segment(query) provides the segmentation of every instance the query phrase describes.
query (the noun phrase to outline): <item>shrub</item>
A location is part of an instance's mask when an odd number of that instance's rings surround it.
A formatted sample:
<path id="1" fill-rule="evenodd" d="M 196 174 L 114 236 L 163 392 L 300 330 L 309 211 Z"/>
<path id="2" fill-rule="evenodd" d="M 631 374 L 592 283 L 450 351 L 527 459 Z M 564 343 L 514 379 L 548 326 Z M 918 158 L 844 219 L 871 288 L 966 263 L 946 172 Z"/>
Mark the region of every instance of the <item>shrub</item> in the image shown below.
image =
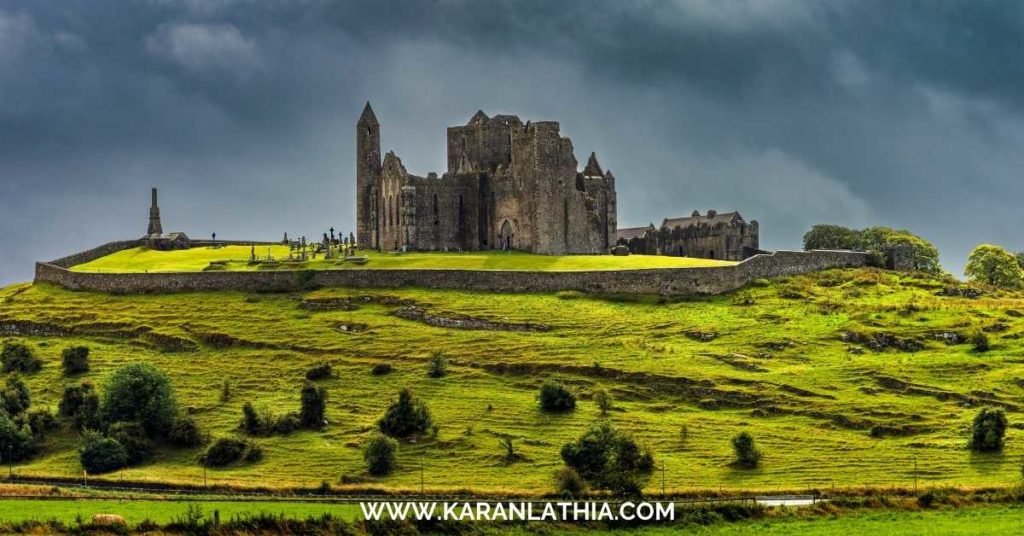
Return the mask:
<path id="1" fill-rule="evenodd" d="M 143 363 L 133 363 L 117 369 L 107 381 L 103 393 L 100 412 L 103 422 L 110 423 L 122 421 L 140 423 L 150 437 L 166 437 L 170 432 L 177 409 L 172 387 L 166 375 L 161 371 L 151 365 Z"/>
<path id="2" fill-rule="evenodd" d="M 738 466 L 748 468 L 754 468 L 758 466 L 762 457 L 762 453 L 756 446 L 753 436 L 745 431 L 736 435 L 731 441 L 734 452 L 736 458 L 734 463 Z"/>
<path id="3" fill-rule="evenodd" d="M 92 433 L 86 435 L 85 445 L 80 451 L 80 462 L 83 468 L 89 473 L 98 474 L 105 473 L 126 467 L 128 462 L 128 455 L 126 450 L 118 441 Z"/>
<path id="4" fill-rule="evenodd" d="M 207 450 L 202 459 L 203 464 L 208 467 L 225 467 L 241 460 L 245 457 L 247 451 L 250 447 L 251 443 L 232 437 L 221 437 L 214 442 Z"/>
<path id="5" fill-rule="evenodd" d="M 373 366 L 371 370 L 371 374 L 375 376 L 385 375 L 390 373 L 394 370 L 391 364 L 385 363 L 380 363 Z"/>
<path id="6" fill-rule="evenodd" d="M 982 331 L 978 330 L 971 333 L 968 338 L 968 342 L 973 346 L 974 351 L 980 353 L 987 352 L 990 348 L 990 341 L 988 335 Z"/>
<path id="7" fill-rule="evenodd" d="M 432 352 L 428 362 L 427 375 L 432 378 L 440 378 L 446 375 L 447 371 L 447 363 L 443 353 L 436 351 Z"/>
<path id="8" fill-rule="evenodd" d="M 326 406 L 327 394 L 326 390 L 308 381 L 301 390 L 301 407 L 299 415 L 300 424 L 306 428 L 318 429 L 323 427 L 326 423 L 324 414 Z"/>
<path id="9" fill-rule="evenodd" d="M 176 418 L 173 425 L 168 439 L 172 444 L 182 447 L 194 447 L 200 445 L 203 440 L 202 433 L 194 419 L 189 416 L 183 415 Z"/>
<path id="10" fill-rule="evenodd" d="M 593 392 L 593 397 L 602 415 L 606 415 L 612 408 L 613 402 L 611 397 L 605 389 L 598 389 Z"/>
<path id="11" fill-rule="evenodd" d="M 250 442 L 249 447 L 244 456 L 243 460 L 248 463 L 255 463 L 260 461 L 264 458 L 264 453 L 262 447 L 254 443 Z"/>
<path id="12" fill-rule="evenodd" d="M 251 435 L 257 435 L 263 432 L 264 428 L 264 425 L 260 417 L 251 402 L 245 402 L 242 409 L 243 413 L 243 417 L 240 426 L 242 430 Z"/>
<path id="13" fill-rule="evenodd" d="M 582 496 L 586 493 L 586 483 L 576 470 L 570 467 L 563 467 L 555 473 L 555 486 L 558 493 L 565 498 L 578 498 Z"/>
<path id="14" fill-rule="evenodd" d="M 62 366 L 65 374 L 70 375 L 87 372 L 89 369 L 89 357 L 90 349 L 85 346 L 66 347 L 62 352 Z"/>
<path id="15" fill-rule="evenodd" d="M 231 385 L 229 380 L 225 379 L 222 385 L 220 397 L 221 402 L 228 402 L 231 398 Z"/>
<path id="16" fill-rule="evenodd" d="M 1007 426 L 1007 421 L 1004 410 L 1000 408 L 982 408 L 974 419 L 972 427 L 972 435 L 968 447 L 977 452 L 993 452 L 1000 451 L 1003 447 L 1003 442 Z"/>
<path id="17" fill-rule="evenodd" d="M 382 434 L 378 434 L 371 438 L 364 448 L 363 455 L 365 465 L 369 474 L 375 476 L 386 476 L 392 472 L 396 463 L 396 456 L 397 442 Z"/>
<path id="18" fill-rule="evenodd" d="M 935 500 L 935 493 L 931 491 L 928 491 L 919 496 L 917 500 L 918 505 L 923 508 L 927 508 L 931 507 Z"/>
<path id="19" fill-rule="evenodd" d="M 575 409 L 576 399 L 574 395 L 564 387 L 561 383 L 550 381 L 544 383 L 541 388 L 539 397 L 541 409 L 550 412 L 565 412 Z"/>
<path id="20" fill-rule="evenodd" d="M 47 432 L 57 429 L 59 427 L 59 423 L 52 413 L 47 409 L 40 409 L 29 412 L 28 417 L 28 424 L 33 435 L 38 437 L 43 435 Z"/>
<path id="21" fill-rule="evenodd" d="M 314 381 L 329 378 L 332 374 L 332 369 L 330 364 L 324 363 L 308 369 L 305 375 L 307 380 Z"/>
<path id="22" fill-rule="evenodd" d="M 36 448 L 31 428 L 28 423 L 19 425 L 5 412 L 0 411 L 0 455 L 10 462 L 17 462 L 30 459 L 36 453 Z"/>
<path id="23" fill-rule="evenodd" d="M 2 350 L 0 350 L 0 364 L 3 372 L 21 372 L 28 373 L 35 372 L 41 369 L 42 363 L 33 353 L 29 347 L 23 344 L 17 343 L 5 343 Z"/>
<path id="24" fill-rule="evenodd" d="M 88 429 L 94 429 L 99 427 L 99 397 L 91 383 L 86 382 L 78 386 L 72 386 L 66 387 L 58 407 L 58 415 L 63 418 L 70 419 L 74 428 L 79 430 Z"/>
<path id="25" fill-rule="evenodd" d="M 426 405 L 415 398 L 406 387 L 400 391 L 398 400 L 390 405 L 385 414 L 378 422 L 378 426 L 383 433 L 391 437 L 402 438 L 418 433 L 422 433 L 429 429 L 432 423 L 430 413 Z"/>
<path id="26" fill-rule="evenodd" d="M 110 425 L 108 432 L 108 437 L 116 441 L 124 448 L 126 455 L 126 465 L 135 465 L 144 461 L 150 456 L 153 446 L 144 429 L 141 424 L 133 422 L 118 422 Z"/>
<path id="27" fill-rule="evenodd" d="M 619 495 L 638 495 L 645 481 L 653 471 L 654 463 L 653 455 L 646 449 L 637 444 L 632 437 L 616 430 L 609 423 L 605 422 L 591 428 L 575 442 L 565 444 L 561 449 L 560 454 L 565 464 L 575 470 L 584 480 L 595 488 L 608 490 Z"/>
<path id="28" fill-rule="evenodd" d="M 506 436 L 499 439 L 499 447 L 501 448 L 503 461 L 507 463 L 512 463 L 522 459 L 522 456 L 516 449 L 513 438 L 510 436 Z"/>
<path id="29" fill-rule="evenodd" d="M 24 382 L 16 375 L 8 378 L 4 388 L 0 395 L 2 399 L 2 407 L 10 416 L 16 416 L 26 411 L 29 407 L 31 403 L 30 393 Z"/>

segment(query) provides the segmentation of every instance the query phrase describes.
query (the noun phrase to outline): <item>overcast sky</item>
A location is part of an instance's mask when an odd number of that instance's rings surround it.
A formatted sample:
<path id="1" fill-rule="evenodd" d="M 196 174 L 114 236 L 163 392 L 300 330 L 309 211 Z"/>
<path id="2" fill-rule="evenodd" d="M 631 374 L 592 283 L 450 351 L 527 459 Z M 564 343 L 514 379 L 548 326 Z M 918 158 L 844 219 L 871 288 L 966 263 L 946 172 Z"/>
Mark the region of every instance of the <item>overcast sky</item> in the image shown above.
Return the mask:
<path id="1" fill-rule="evenodd" d="M 465 123 L 476 110 L 561 122 L 563 134 L 572 137 L 581 168 L 591 150 L 617 177 L 620 226 L 637 226 L 700 209 L 735 210 L 761 223 L 762 248 L 799 248 L 802 233 L 814 223 L 904 226 L 936 243 L 944 266 L 958 275 L 971 246 L 985 241 L 1023 250 L 1021 203 L 1024 192 L 1024 3 L 972 1 L 633 1 L 368 1 L 120 0 L 0 2 L 0 285 L 30 279 L 34 262 L 145 233 L 150 186 L 160 187 L 164 229 L 201 237 L 270 239 L 354 228 L 354 124 L 368 99 L 382 124 L 383 149 L 396 151 L 410 172 L 445 171 L 445 126 Z"/>

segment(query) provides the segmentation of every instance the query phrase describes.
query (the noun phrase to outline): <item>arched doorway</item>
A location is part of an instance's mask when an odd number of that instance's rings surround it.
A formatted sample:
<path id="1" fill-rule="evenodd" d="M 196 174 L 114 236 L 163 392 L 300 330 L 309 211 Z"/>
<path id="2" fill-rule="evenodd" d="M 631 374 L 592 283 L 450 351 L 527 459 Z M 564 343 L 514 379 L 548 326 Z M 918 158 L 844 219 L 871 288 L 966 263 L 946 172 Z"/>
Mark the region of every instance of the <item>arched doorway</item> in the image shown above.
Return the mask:
<path id="1" fill-rule="evenodd" d="M 501 225 L 499 237 L 499 244 L 501 245 L 501 249 L 505 250 L 509 250 L 513 249 L 514 243 L 514 230 L 510 220 L 505 220 Z"/>

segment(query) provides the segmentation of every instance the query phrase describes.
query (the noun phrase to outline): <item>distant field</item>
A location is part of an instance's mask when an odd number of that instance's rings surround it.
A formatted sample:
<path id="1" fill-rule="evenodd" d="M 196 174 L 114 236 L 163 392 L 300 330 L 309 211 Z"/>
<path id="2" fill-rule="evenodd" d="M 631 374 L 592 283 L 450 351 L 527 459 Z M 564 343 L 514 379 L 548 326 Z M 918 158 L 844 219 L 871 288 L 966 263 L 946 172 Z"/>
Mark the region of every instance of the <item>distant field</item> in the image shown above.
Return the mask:
<path id="1" fill-rule="evenodd" d="M 369 262 L 362 265 L 320 258 L 301 263 L 248 264 L 252 249 L 248 246 L 226 246 L 217 248 L 203 247 L 174 251 L 159 251 L 146 248 L 135 248 L 118 252 L 91 262 L 73 267 L 72 271 L 113 273 L 126 272 L 192 272 L 205 270 L 211 262 L 224 263 L 222 269 L 235 271 L 277 269 L 442 269 L 570 271 L 701 267 L 730 265 L 734 262 L 678 257 L 643 255 L 618 256 L 606 255 L 580 255 L 558 256 L 537 255 L 520 252 L 486 251 L 459 253 L 423 252 L 399 254 L 393 253 L 359 252 L 369 257 Z M 289 247 L 279 246 L 256 246 L 257 257 L 265 258 L 269 255 L 278 261 L 288 261 Z"/>
<path id="2" fill-rule="evenodd" d="M 146 500 L 42 500 L 10 499 L 0 498 L 0 522 L 16 522 L 29 520 L 44 521 L 55 519 L 69 524 L 74 523 L 79 516 L 87 523 L 94 514 L 119 514 L 130 524 L 137 524 L 147 519 L 160 524 L 165 524 L 183 516 L 190 505 L 198 506 L 206 517 L 212 517 L 215 510 L 219 512 L 220 518 L 225 521 L 235 516 L 265 513 L 296 519 L 303 519 L 328 513 L 338 518 L 350 521 L 363 518 L 358 504 L 326 504 L 295 502 L 186 501 Z"/>
<path id="3" fill-rule="evenodd" d="M 214 437 L 236 433 L 244 401 L 282 411 L 297 410 L 305 370 L 323 361 L 332 364 L 334 377 L 320 382 L 329 392 L 328 429 L 257 439 L 267 455 L 259 463 L 209 471 L 210 484 L 318 486 L 324 479 L 338 486 L 343 479 L 395 489 L 419 489 L 422 474 L 426 489 L 550 492 L 562 445 L 602 419 L 590 396 L 601 387 L 616 399 L 607 419 L 653 447 L 667 489 L 762 490 L 913 485 L 915 459 L 920 485 L 1008 485 L 1020 482 L 1024 388 L 1024 304 L 1021 293 L 988 294 L 978 299 L 937 295 L 950 282 L 925 276 L 864 269 L 830 271 L 780 279 L 721 296 L 680 301 L 589 297 L 578 294 L 498 294 L 455 291 L 326 289 L 294 294 L 194 293 L 131 296 L 67 291 L 50 285 L 19 285 L 0 290 L 0 322 L 27 321 L 73 331 L 74 336 L 13 337 L 30 345 L 45 364 L 39 373 L 25 375 L 34 408 L 56 408 L 64 387 L 88 380 L 100 385 L 117 366 L 146 361 L 168 372 L 180 401 Z M 374 433 L 375 423 L 401 386 L 408 386 L 428 403 L 440 428 L 438 438 L 400 445 L 398 471 L 385 478 L 366 477 L 360 447 Z M 203 481 L 198 449 L 161 448 L 152 461 L 108 478 L 197 484 Z M 51 435 L 33 461 L 13 466 L 17 474 L 81 477 L 77 435 L 65 429 Z M 1006 406 L 1010 425 L 1003 454 L 972 455 L 965 447 L 972 417 L 987 403 Z M 493 321 L 494 329 L 439 328 L 393 314 L 403 299 L 439 316 L 455 314 Z M 560 379 L 580 396 L 576 412 L 553 415 L 538 410 L 537 389 L 548 378 Z M 743 429 L 753 434 L 766 455 L 757 470 L 732 469 L 729 438 Z M 915 352 L 888 347 L 878 351 L 840 339 L 846 331 L 917 340 L 923 347 Z M 60 350 L 74 343 L 91 347 L 92 371 L 72 378 L 60 374 Z M 978 353 L 967 343 L 947 345 L 935 335 L 984 329 L 991 341 L 991 351 Z M 436 349 L 448 356 L 450 373 L 439 379 L 426 377 L 427 359 Z M 502 462 L 498 437 L 512 436 L 525 460 L 509 465 Z M 500 330 L 502 325 L 549 325 L 549 331 Z M 369 369 L 379 362 L 393 365 L 392 374 L 374 377 Z M 220 400 L 223 380 L 231 381 L 231 399 Z M 661 490 L 661 474 L 652 477 L 648 490 Z"/>

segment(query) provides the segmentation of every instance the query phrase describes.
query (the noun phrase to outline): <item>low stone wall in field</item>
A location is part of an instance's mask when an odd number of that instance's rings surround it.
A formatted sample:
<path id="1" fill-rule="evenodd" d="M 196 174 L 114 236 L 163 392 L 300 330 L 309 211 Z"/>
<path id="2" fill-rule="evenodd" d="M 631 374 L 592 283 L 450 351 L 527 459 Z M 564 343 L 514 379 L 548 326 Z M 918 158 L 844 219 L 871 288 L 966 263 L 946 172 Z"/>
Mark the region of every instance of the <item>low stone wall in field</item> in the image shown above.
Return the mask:
<path id="1" fill-rule="evenodd" d="M 88 258 L 100 251 L 126 249 L 123 242 L 105 245 L 90 251 L 49 263 L 36 263 L 35 281 L 55 284 L 68 289 L 120 293 L 156 293 L 210 291 L 273 292 L 296 291 L 319 287 L 386 288 L 407 287 L 503 292 L 552 292 L 570 290 L 589 293 L 616 294 L 620 293 L 670 295 L 716 294 L 740 288 L 756 279 L 797 274 L 832 268 L 865 266 L 868 261 L 868 254 L 848 251 L 782 251 L 754 256 L 736 265 L 715 267 L 571 272 L 426 269 L 365 269 L 231 272 L 227 271 L 161 273 L 95 273 L 73 272 L 66 268 L 84 261 L 67 264 L 69 259 Z"/>

